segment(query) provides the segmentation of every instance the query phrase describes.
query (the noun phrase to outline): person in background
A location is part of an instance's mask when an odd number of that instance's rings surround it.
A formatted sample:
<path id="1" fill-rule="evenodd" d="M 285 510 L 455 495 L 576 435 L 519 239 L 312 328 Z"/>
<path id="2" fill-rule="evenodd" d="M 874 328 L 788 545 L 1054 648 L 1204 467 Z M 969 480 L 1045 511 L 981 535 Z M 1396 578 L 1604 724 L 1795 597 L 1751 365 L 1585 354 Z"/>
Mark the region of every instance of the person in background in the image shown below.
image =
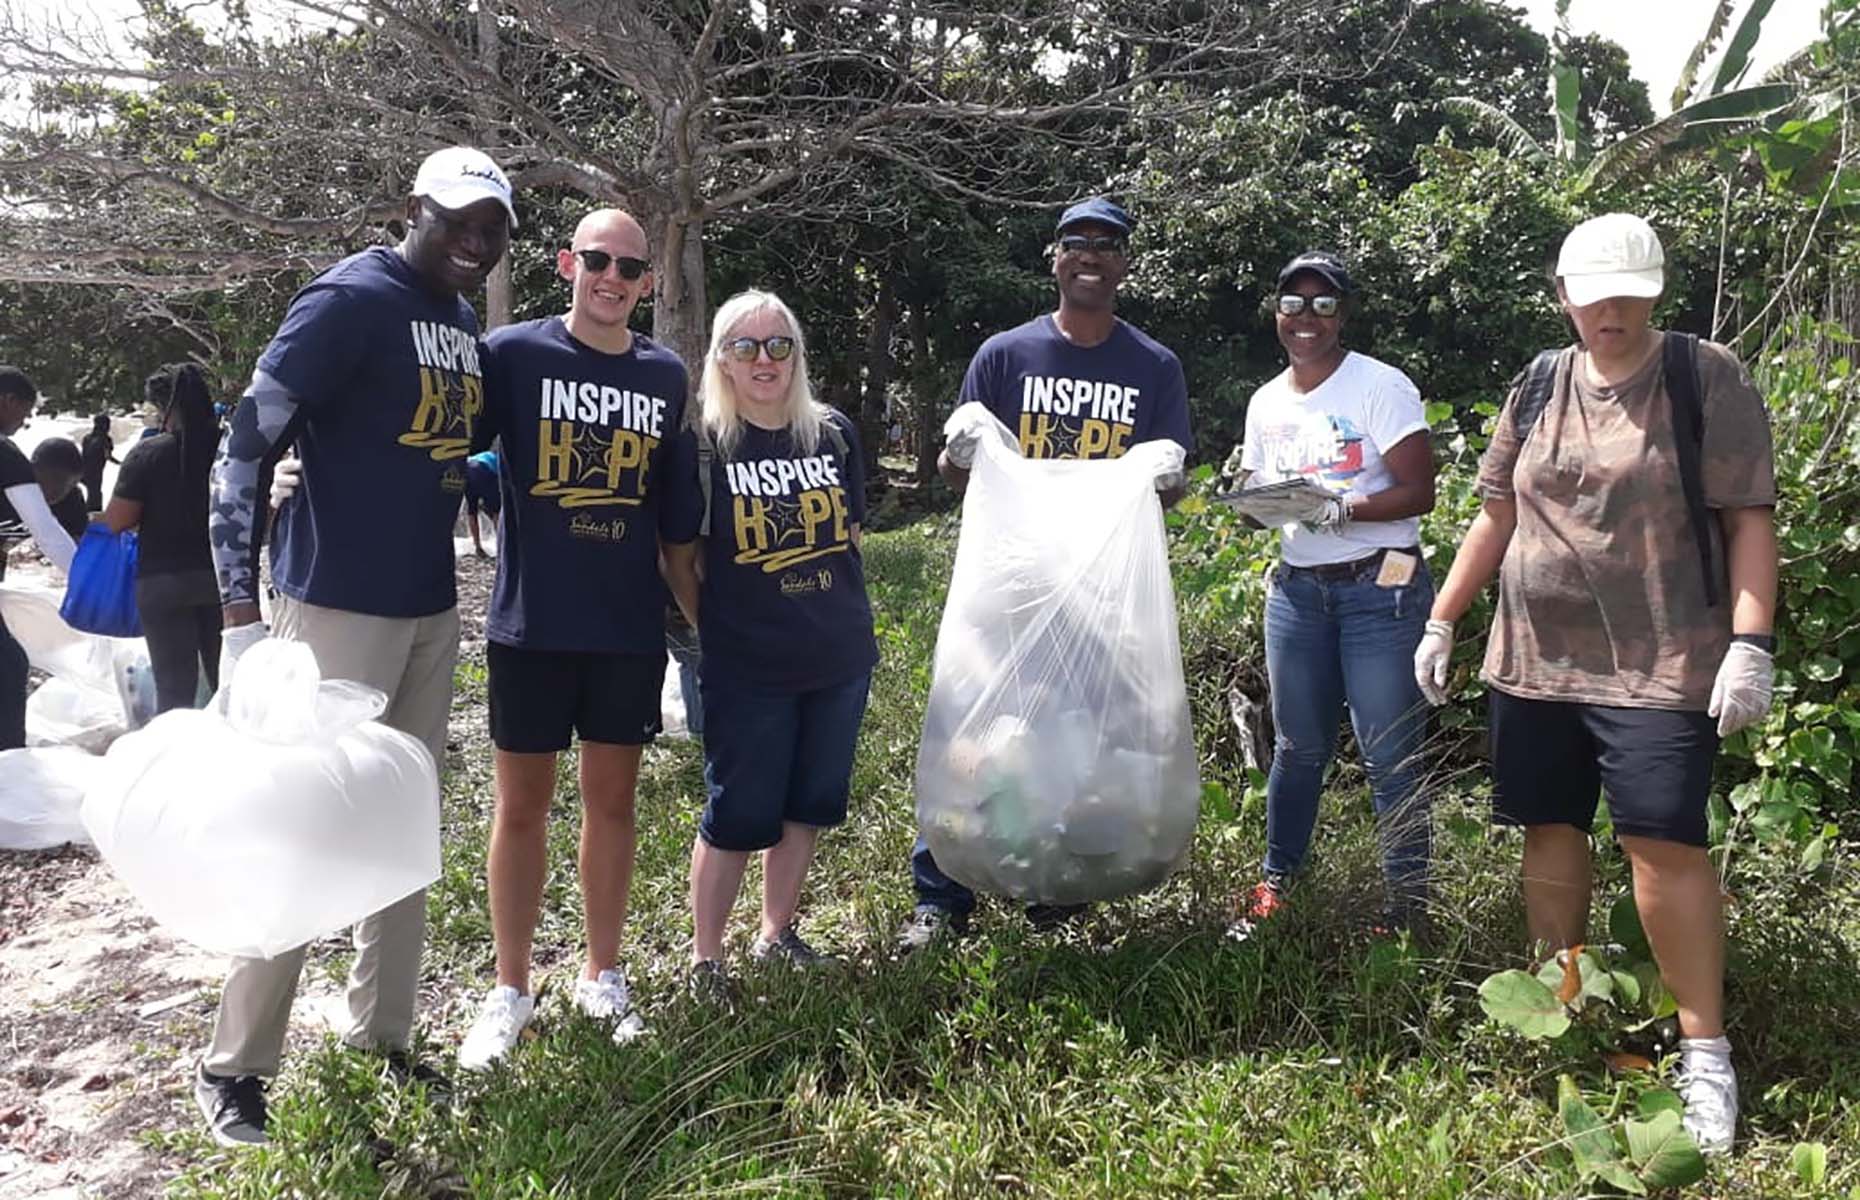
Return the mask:
<path id="1" fill-rule="evenodd" d="M 30 535 L 57 568 L 68 573 L 75 550 L 75 544 L 53 515 L 28 458 L 11 439 L 29 419 L 37 403 L 37 389 L 29 377 L 16 367 L 0 365 L 0 578 L 5 575 L 5 543 L 11 538 Z M 0 750 L 20 748 L 25 743 L 25 706 L 28 677 L 28 656 L 0 619 Z"/>
<path id="2" fill-rule="evenodd" d="M 120 463 L 114 454 L 110 414 L 98 413 L 93 416 L 92 430 L 83 436 L 81 445 L 82 463 L 82 475 L 89 512 L 101 512 L 105 502 L 102 481 L 106 463 Z"/>
<path id="3" fill-rule="evenodd" d="M 82 490 L 78 486 L 83 470 L 82 454 L 78 444 L 66 438 L 46 438 L 34 448 L 31 458 L 34 473 L 56 520 L 74 541 L 81 539 L 90 522 L 90 513 Z"/>
<path id="4" fill-rule="evenodd" d="M 500 462 L 496 450 L 486 450 L 469 456 L 466 463 L 465 502 L 467 521 L 475 555 L 480 558 L 488 557 L 482 542 L 480 524 L 480 511 L 487 513 L 493 524 L 493 535 L 498 536 L 498 521 L 500 510 Z"/>
<path id="5" fill-rule="evenodd" d="M 1269 578 L 1264 637 L 1276 744 L 1267 785 L 1267 845 L 1262 880 L 1238 902 L 1241 925 L 1249 927 L 1279 911 L 1306 860 L 1343 711 L 1346 706 L 1370 784 L 1384 874 L 1383 930 L 1412 926 L 1424 916 L 1430 849 L 1429 811 L 1418 758 L 1427 727 L 1426 705 L 1414 684 L 1411 662 L 1434 591 L 1418 545 L 1420 517 L 1433 508 L 1435 468 L 1419 390 L 1402 371 L 1343 345 L 1355 287 L 1341 259 L 1310 250 L 1291 259 L 1279 273 L 1274 322 L 1289 366 L 1254 392 L 1246 411 L 1240 483 L 1255 487 L 1301 478 L 1319 486 L 1309 518 L 1280 528 L 1281 563 Z"/>
<path id="6" fill-rule="evenodd" d="M 207 383 L 201 369 L 190 362 L 165 365 L 145 380 L 145 398 L 161 415 L 161 434 L 138 442 L 127 453 L 101 521 L 114 533 L 138 529 L 136 598 L 156 687 L 156 712 L 194 705 L 203 674 L 210 693 L 218 688 L 221 621 L 218 589 L 208 535 L 209 480 L 219 437 Z"/>
<path id="7" fill-rule="evenodd" d="M 230 422 L 213 474 L 209 529 L 223 610 L 221 693 L 232 700 L 238 657 L 269 634 L 257 603 L 265 470 L 294 444 L 301 462 L 297 492 L 279 507 L 270 531 L 276 634 L 308 645 L 325 677 L 355 680 L 387 695 L 382 722 L 421 740 L 438 765 L 444 762 L 459 630 L 453 533 L 465 484 L 463 466 L 485 398 L 477 316 L 463 294 L 480 288 L 505 251 L 516 220 L 510 182 L 494 161 L 476 149 L 450 146 L 422 161 L 401 214 L 406 234 L 398 245 L 362 249 L 316 276 L 294 297 Z M 195 1073 L 195 1099 L 217 1142 L 234 1147 L 268 1142 L 264 1080 L 278 1071 L 305 951 L 300 947 L 268 959 L 236 959 L 223 990 L 212 1040 Z M 392 1075 L 417 1084 L 439 1084 L 440 1077 L 410 1056 L 425 929 L 426 897 L 421 890 L 358 922 L 349 984 L 347 1046 L 381 1052 Z"/>
<path id="8" fill-rule="evenodd" d="M 1556 292 L 1579 340 L 1557 354 L 1547 399 L 1532 418 L 1518 417 L 1524 386 L 1513 386 L 1480 464 L 1481 508 L 1465 535 L 1413 657 L 1415 679 L 1433 704 L 1444 703 L 1455 624 L 1496 573 L 1501 583 L 1485 656 L 1495 822 L 1524 827 L 1522 882 L 1529 933 L 1536 944 L 1558 953 L 1588 941 L 1592 830 L 1599 789 L 1606 797 L 1616 839 L 1631 865 L 1634 897 L 1653 953 L 1678 1009 L 1685 1126 L 1706 1153 L 1730 1150 L 1739 1102 L 1723 1012 L 1724 935 L 1721 881 L 1708 853 L 1707 807 L 1719 739 L 1763 721 L 1771 706 L 1778 562 L 1772 441 L 1764 401 L 1728 348 L 1654 329 L 1650 316 L 1664 285 L 1664 253 L 1656 232 L 1639 216 L 1615 212 L 1576 225 L 1560 247 Z M 1677 343 L 1686 379 L 1668 375 L 1668 353 Z"/>
<path id="9" fill-rule="evenodd" d="M 834 961 L 801 938 L 797 928 L 798 903 L 821 830 L 845 821 L 854 755 L 878 653 L 859 546 L 864 509 L 863 464 L 853 423 L 812 396 L 801 327 L 788 306 L 772 293 L 747 290 L 719 307 L 702 374 L 704 534 L 697 542 L 665 547 L 667 581 L 687 609 L 693 596 L 704 656 L 701 682 L 707 802 L 691 857 L 692 985 L 701 995 L 727 998 L 730 986 L 721 960 L 727 923 L 751 855 L 763 855 L 762 919 L 749 956 L 805 968 Z"/>

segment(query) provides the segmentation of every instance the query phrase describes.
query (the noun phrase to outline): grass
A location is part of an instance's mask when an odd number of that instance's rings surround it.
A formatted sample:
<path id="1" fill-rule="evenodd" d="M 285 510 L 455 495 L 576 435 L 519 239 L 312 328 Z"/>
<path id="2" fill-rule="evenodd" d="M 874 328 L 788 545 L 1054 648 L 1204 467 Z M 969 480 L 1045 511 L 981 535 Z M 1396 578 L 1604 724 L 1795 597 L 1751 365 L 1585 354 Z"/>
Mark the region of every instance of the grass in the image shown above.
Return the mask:
<path id="1" fill-rule="evenodd" d="M 870 537 L 866 554 L 884 655 L 863 734 L 850 822 L 824 839 L 805 905 L 808 936 L 849 956 L 845 970 L 816 977 L 753 970 L 739 957 L 752 930 L 748 898 L 734 928 L 745 999 L 733 1017 L 688 1001 L 678 981 L 690 933 L 684 878 L 698 811 L 700 752 L 688 742 L 652 749 L 639 796 L 641 843 L 625 956 L 654 1033 L 625 1048 L 551 1002 L 507 1069 L 461 1082 L 453 1105 L 387 1083 L 373 1060 L 328 1046 L 292 1060 L 274 1090 L 274 1147 L 230 1157 L 199 1135 L 182 1135 L 196 1162 L 172 1187 L 178 1197 L 1042 1196 L 1559 1197 L 1582 1194 L 1553 1109 L 1557 1073 L 1574 1071 L 1601 1105 L 1619 1085 L 1563 1046 L 1527 1044 L 1484 1019 L 1473 990 L 1490 971 L 1518 964 L 1522 939 L 1513 838 L 1489 829 L 1470 787 L 1437 803 L 1437 926 L 1426 944 L 1371 939 L 1373 831 L 1355 775 L 1345 772 L 1320 825 L 1319 863 L 1288 914 L 1243 943 L 1225 934 L 1230 897 L 1255 878 L 1264 828 L 1255 800 L 1227 821 L 1205 814 L 1190 866 L 1162 890 L 1097 908 L 1088 920 L 1054 933 L 1034 934 L 1008 905 L 985 904 L 975 937 L 902 961 L 890 941 L 911 903 L 906 855 L 914 832 L 911 782 L 932 646 L 955 529 L 937 520 Z M 1691 1193 L 1777 1197 L 1845 1195 L 1860 1187 L 1860 1050 L 1852 1036 L 1860 1001 L 1860 877 L 1846 848 L 1813 873 L 1766 849 L 1738 849 L 1730 999 L 1746 1115 L 1741 1150 Z M 431 892 L 427 980 L 447 996 L 426 1050 L 449 1057 L 492 962 L 482 867 L 490 808 L 482 661 L 460 665 L 457 729 L 468 734 L 447 770 L 445 873 Z M 562 992 L 577 963 L 580 911 L 572 867 L 577 826 L 572 771 L 566 768 L 551 834 L 552 874 L 536 946 L 545 987 Z M 1789 1156 L 1801 1140 L 1832 1147 L 1826 1180 L 1799 1181 Z M 1197 698 L 1203 746 L 1216 745 L 1225 713 L 1214 696 Z M 1619 858 L 1603 855 L 1600 900 L 1625 886 Z"/>

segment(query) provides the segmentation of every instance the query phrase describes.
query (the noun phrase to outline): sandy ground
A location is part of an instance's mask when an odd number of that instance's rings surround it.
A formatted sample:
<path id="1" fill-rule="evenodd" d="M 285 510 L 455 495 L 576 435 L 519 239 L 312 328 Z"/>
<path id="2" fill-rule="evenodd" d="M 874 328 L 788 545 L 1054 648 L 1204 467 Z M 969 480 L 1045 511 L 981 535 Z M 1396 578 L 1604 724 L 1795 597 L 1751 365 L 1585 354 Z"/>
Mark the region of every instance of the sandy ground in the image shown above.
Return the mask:
<path id="1" fill-rule="evenodd" d="M 163 1132 L 200 1127 L 189 1084 L 191 1066 L 209 1035 L 225 961 L 169 937 L 149 920 L 104 863 L 88 848 L 65 847 L 43 852 L 0 852 L 0 1200 L 133 1200 L 160 1195 L 182 1161 L 162 1149 Z M 293 1044 L 318 1040 L 347 1009 L 329 961 L 348 948 L 344 935 L 315 943 L 293 1014 Z M 460 547 L 460 603 L 466 652 L 482 639 L 482 618 L 495 562 L 473 557 L 468 537 Z M 423 1019 L 446 998 L 430 991 L 422 995 Z"/>

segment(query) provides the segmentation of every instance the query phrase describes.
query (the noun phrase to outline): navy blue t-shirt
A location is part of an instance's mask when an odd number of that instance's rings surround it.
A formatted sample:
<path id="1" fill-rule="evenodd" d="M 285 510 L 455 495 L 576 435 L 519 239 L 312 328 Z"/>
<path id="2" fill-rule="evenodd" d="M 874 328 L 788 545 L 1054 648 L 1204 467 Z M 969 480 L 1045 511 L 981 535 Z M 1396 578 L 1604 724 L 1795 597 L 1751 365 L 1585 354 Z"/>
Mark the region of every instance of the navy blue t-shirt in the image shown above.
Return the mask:
<path id="1" fill-rule="evenodd" d="M 257 367 L 278 381 L 299 404 L 294 441 L 303 466 L 301 490 L 278 513 L 270 550 L 273 583 L 286 595 L 321 606 L 401 619 L 445 611 L 456 604 L 453 526 L 464 488 L 463 464 L 484 399 L 476 316 L 463 298 L 433 295 L 397 251 L 378 246 L 344 259 L 299 291 Z"/>
<path id="2" fill-rule="evenodd" d="M 699 601 L 700 636 L 706 685 L 728 683 L 781 693 L 804 692 L 847 682 L 876 665 L 877 652 L 861 557 L 849 531 L 865 517 L 863 465 L 856 432 L 848 419 L 834 411 L 829 417 L 839 429 L 847 451 L 843 454 L 824 430 L 813 455 L 803 455 L 786 429 L 773 431 L 744 423 L 742 437 L 727 461 L 721 454 L 712 462 L 709 533 L 704 550 L 706 572 Z"/>
<path id="3" fill-rule="evenodd" d="M 1135 443 L 1169 438 L 1193 453 L 1184 374 L 1176 354 L 1119 318 L 1107 340 L 1094 347 L 1079 347 L 1065 339 L 1049 313 L 987 339 L 971 360 L 960 391 L 960 402 L 980 401 L 1017 436 L 1023 456 L 1039 459 L 1099 459 L 1120 457 Z"/>
<path id="4" fill-rule="evenodd" d="M 694 436 L 685 426 L 687 372 L 677 354 L 640 334 L 625 354 L 605 353 L 576 341 L 560 316 L 499 328 L 486 339 L 489 402 L 479 444 L 501 436 L 502 525 L 497 575 L 486 623 L 487 638 L 501 644 L 543 651 L 664 655 L 664 610 L 669 598 L 658 568 L 659 542 L 684 543 L 696 538 L 701 518 Z"/>

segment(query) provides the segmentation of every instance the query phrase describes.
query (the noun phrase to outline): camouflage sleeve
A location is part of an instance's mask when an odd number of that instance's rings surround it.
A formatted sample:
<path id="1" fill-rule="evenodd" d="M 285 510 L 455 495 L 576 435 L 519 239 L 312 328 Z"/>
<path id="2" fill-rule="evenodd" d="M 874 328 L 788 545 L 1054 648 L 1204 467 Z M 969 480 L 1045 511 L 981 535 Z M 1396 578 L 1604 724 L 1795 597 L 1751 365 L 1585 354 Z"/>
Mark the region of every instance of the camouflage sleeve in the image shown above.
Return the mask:
<path id="1" fill-rule="evenodd" d="M 265 469 L 274 463 L 294 435 L 300 420 L 299 405 L 277 380 L 258 370 L 233 414 L 212 471 L 209 535 L 223 605 L 256 601 L 263 497 L 260 492 Z"/>
<path id="2" fill-rule="evenodd" d="M 1706 506 L 1721 509 L 1774 506 L 1777 500 L 1772 435 L 1766 403 L 1743 366 L 1728 348 L 1702 340 L 1698 346 L 1703 418 L 1702 481 Z"/>

